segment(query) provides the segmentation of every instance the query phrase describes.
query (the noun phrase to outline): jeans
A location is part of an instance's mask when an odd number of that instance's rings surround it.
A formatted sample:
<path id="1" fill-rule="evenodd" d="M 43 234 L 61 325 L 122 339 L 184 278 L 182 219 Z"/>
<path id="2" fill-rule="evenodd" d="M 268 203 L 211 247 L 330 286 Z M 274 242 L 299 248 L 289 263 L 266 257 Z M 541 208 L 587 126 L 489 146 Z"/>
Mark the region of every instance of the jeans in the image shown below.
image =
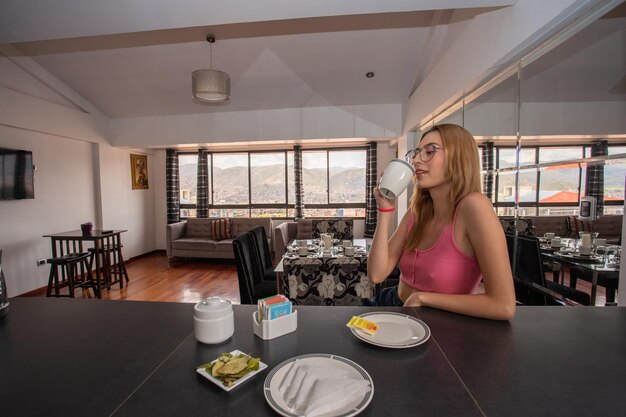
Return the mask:
<path id="1" fill-rule="evenodd" d="M 398 296 L 398 287 L 388 287 L 390 288 L 385 288 L 378 293 L 375 297 L 367 299 L 362 299 L 362 306 L 378 306 L 399 307 L 403 306 L 403 303 Z"/>

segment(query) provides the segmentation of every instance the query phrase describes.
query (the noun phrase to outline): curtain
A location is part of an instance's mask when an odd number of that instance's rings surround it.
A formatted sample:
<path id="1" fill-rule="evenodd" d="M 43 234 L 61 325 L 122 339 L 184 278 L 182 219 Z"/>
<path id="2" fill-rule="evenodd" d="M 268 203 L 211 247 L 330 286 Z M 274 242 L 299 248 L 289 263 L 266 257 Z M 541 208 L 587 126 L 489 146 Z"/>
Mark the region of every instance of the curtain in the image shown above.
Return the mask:
<path id="1" fill-rule="evenodd" d="M 600 217 L 603 213 L 604 203 L 604 162 L 592 165 L 587 163 L 586 172 L 586 177 L 585 192 L 586 196 L 594 197 L 597 199 L 596 208 L 596 217 Z M 608 144 L 606 140 L 594 143 L 591 147 L 591 156 L 604 156 L 608 154 Z"/>
<path id="2" fill-rule="evenodd" d="M 367 239 L 373 237 L 376 228 L 377 220 L 377 205 L 374 197 L 373 196 L 373 190 L 376 186 L 377 178 L 377 144 L 371 141 L 368 145 L 366 160 L 366 205 L 365 230 L 364 235 Z"/>
<path id="3" fill-rule="evenodd" d="M 200 148 L 198 151 L 197 186 L 197 198 L 196 200 L 197 218 L 208 218 L 208 166 L 207 162 L 208 152 Z"/>
<path id="4" fill-rule="evenodd" d="M 482 145 L 482 170 L 487 171 L 483 176 L 483 193 L 489 200 L 493 200 L 494 182 L 494 173 L 493 171 L 495 166 L 494 143 L 492 142 L 487 142 Z"/>
<path id="5" fill-rule="evenodd" d="M 166 192 L 167 214 L 167 224 L 175 223 L 180 221 L 180 206 L 179 197 L 180 193 L 179 176 L 179 168 L 178 153 L 173 149 L 166 149 Z"/>
<path id="6" fill-rule="evenodd" d="M 302 169 L 302 147 L 299 145 L 294 145 L 294 169 L 295 173 L 294 177 L 295 187 L 295 218 L 299 219 L 304 217 L 303 212 L 303 192 Z"/>

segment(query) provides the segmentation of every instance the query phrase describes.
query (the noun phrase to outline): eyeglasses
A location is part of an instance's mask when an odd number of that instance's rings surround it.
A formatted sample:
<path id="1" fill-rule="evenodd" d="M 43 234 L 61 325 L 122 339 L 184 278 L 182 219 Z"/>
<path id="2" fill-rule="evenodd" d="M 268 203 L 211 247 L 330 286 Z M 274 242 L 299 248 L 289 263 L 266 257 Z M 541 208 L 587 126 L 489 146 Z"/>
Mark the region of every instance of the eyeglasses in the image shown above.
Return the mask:
<path id="1" fill-rule="evenodd" d="M 405 159 L 408 161 L 412 161 L 418 154 L 421 162 L 427 162 L 431 160 L 434 156 L 437 151 L 441 149 L 440 145 L 434 144 L 428 144 L 421 148 L 416 148 L 413 150 L 408 151 L 405 155 Z"/>

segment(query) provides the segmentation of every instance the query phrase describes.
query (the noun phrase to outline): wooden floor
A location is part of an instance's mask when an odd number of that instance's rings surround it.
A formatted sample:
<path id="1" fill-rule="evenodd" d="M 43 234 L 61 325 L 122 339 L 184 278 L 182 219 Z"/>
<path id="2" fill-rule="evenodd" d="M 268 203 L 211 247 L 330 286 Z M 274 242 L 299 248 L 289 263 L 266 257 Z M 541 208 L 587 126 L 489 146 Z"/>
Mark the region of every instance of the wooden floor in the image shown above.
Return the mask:
<path id="1" fill-rule="evenodd" d="M 114 300 L 155 301 L 196 303 L 209 296 L 218 296 L 227 299 L 236 304 L 240 302 L 236 267 L 234 261 L 228 260 L 191 259 L 174 263 L 169 267 L 164 253 L 155 253 L 125 262 L 130 280 L 122 290 L 117 284 L 109 290 L 104 289 L 102 293 L 102 299 Z M 84 290 L 82 297 L 93 297 L 91 290 Z M 36 295 L 45 296 L 45 292 Z M 76 296 L 81 297 L 80 290 Z"/>
<path id="2" fill-rule="evenodd" d="M 236 304 L 240 302 L 236 267 L 234 261 L 228 260 L 189 259 L 180 261 L 169 266 L 164 253 L 156 253 L 128 261 L 126 264 L 130 280 L 122 290 L 117 286 L 103 292 L 103 299 L 121 300 L 179 302 L 195 303 L 209 296 L 218 296 L 227 299 Z M 603 287 L 598 287 L 596 305 L 605 306 L 605 291 Z M 580 280 L 576 286 L 579 290 L 591 293 L 591 284 Z M 83 293 L 83 297 L 92 296 L 91 291 L 86 291 L 90 294 Z M 45 291 L 39 291 L 37 296 L 45 296 Z M 568 275 L 565 274 L 565 285 L 569 280 Z"/>

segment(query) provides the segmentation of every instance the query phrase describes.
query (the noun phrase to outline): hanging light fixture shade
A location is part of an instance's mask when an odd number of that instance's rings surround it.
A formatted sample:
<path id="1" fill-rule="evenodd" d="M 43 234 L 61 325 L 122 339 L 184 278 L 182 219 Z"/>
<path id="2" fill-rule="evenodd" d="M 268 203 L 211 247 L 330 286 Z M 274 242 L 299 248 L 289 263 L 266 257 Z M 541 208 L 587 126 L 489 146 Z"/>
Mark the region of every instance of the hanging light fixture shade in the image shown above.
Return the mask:
<path id="1" fill-rule="evenodd" d="M 194 101 L 201 104 L 228 104 L 230 100 L 230 78 L 229 74 L 218 70 L 212 69 L 212 45 L 215 41 L 214 35 L 207 35 L 207 41 L 211 44 L 211 48 L 210 57 L 211 55 L 210 69 L 204 69 L 193 71 L 192 76 L 192 93 Z"/>

